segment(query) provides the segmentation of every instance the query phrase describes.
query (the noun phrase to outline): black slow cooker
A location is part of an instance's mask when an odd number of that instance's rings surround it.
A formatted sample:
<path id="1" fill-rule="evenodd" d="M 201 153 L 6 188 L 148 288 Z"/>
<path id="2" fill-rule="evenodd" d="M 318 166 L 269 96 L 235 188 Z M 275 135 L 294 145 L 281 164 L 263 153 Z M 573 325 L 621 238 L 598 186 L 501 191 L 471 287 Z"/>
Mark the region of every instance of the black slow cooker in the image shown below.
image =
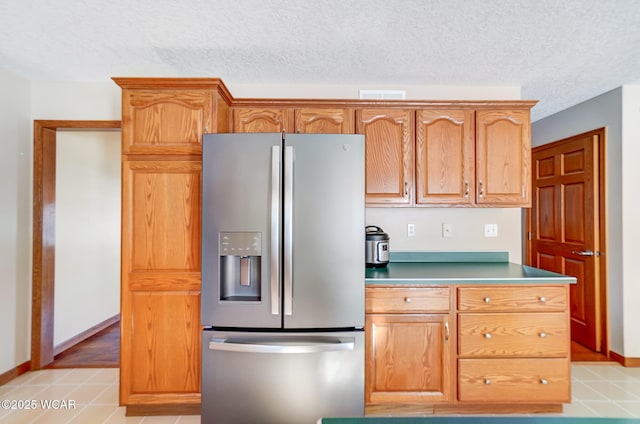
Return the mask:
<path id="1" fill-rule="evenodd" d="M 365 247 L 366 267 L 375 268 L 386 267 L 389 262 L 389 236 L 380 227 L 374 226 L 366 226 L 365 229 L 366 236 L 365 243 Z"/>

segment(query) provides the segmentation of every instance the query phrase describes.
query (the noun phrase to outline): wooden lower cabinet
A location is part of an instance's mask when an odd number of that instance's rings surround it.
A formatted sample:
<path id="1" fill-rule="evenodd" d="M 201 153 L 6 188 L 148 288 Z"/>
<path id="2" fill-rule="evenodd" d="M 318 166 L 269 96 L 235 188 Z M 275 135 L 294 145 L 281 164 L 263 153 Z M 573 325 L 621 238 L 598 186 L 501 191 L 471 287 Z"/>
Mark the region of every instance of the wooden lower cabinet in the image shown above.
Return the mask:
<path id="1" fill-rule="evenodd" d="M 366 353 L 365 398 L 368 414 L 388 414 L 450 412 L 492 413 L 511 412 L 560 412 L 563 404 L 571 401 L 570 344 L 568 305 L 568 285 L 473 285 L 432 286 L 367 286 L 366 291 Z"/>
<path id="2" fill-rule="evenodd" d="M 448 338 L 448 315 L 423 315 L 405 314 L 389 315 L 373 314 L 366 317 L 367 346 L 365 399 L 366 404 L 385 403 L 424 403 L 448 401 L 451 395 L 450 342 Z"/>
<path id="3" fill-rule="evenodd" d="M 369 405 L 382 404 L 422 404 L 438 402 L 450 402 L 452 394 L 452 363 L 453 343 L 450 325 L 450 287 L 367 287 L 366 292 L 366 328 L 365 404 Z"/>
<path id="4" fill-rule="evenodd" d="M 458 347 L 457 374 L 458 400 L 461 404 L 477 402 L 488 403 L 533 405 L 538 404 L 560 404 L 570 402 L 570 338 L 568 305 L 569 285 L 543 286 L 503 285 L 470 286 L 457 287 L 457 319 Z"/>
<path id="5" fill-rule="evenodd" d="M 121 347 L 120 404 L 127 406 L 127 415 L 162 413 L 159 407 L 174 413 L 198 413 L 200 401 L 200 279 L 200 246 L 201 162 L 194 160 L 124 160 L 123 165 L 121 312 Z"/>

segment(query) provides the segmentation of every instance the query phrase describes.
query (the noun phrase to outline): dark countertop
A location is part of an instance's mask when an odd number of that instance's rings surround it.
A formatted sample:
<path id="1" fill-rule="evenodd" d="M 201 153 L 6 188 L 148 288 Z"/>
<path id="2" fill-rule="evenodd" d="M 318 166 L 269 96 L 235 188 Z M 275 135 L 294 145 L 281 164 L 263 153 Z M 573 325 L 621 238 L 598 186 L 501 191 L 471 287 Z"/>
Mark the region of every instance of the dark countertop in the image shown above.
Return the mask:
<path id="1" fill-rule="evenodd" d="M 571 284 L 576 282 L 576 278 L 524 265 L 508 262 L 505 256 L 500 254 L 491 256 L 481 253 L 444 254 L 438 251 L 434 256 L 433 252 L 392 252 L 390 264 L 383 268 L 367 268 L 365 274 L 366 285 L 383 284 L 424 284 L 428 285 L 457 284 Z"/>
<path id="2" fill-rule="evenodd" d="M 640 419 L 628 418 L 557 417 L 549 416 L 514 416 L 509 415 L 505 416 L 437 416 L 415 417 L 374 417 L 352 418 L 325 418 L 318 422 L 324 424 L 640 424 Z"/>

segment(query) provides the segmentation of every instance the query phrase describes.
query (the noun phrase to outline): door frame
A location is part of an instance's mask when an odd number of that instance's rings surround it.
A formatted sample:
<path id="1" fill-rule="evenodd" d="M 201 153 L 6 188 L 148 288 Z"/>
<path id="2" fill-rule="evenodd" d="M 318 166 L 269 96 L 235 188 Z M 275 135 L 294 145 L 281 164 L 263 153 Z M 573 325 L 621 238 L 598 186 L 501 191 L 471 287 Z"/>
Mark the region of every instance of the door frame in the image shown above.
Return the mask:
<path id="1" fill-rule="evenodd" d="M 34 120 L 33 139 L 33 238 L 32 265 L 32 311 L 31 334 L 31 370 L 40 369 L 54 361 L 54 298 L 55 276 L 55 213 L 56 195 L 55 191 L 56 175 L 56 139 L 58 129 L 111 131 L 121 129 L 121 121 L 113 120 L 106 121 L 88 120 Z"/>
<path id="2" fill-rule="evenodd" d="M 607 217 L 606 212 L 608 201 L 606 194 L 606 188 L 607 158 L 606 154 L 607 136 L 607 127 L 603 127 L 563 138 L 553 142 L 534 147 L 531 153 L 540 148 L 547 148 L 566 143 L 578 137 L 598 136 L 597 146 L 598 160 L 599 206 L 599 214 L 598 225 L 600 260 L 598 277 L 599 281 L 600 316 L 602 340 L 601 353 L 609 358 L 611 353 L 609 352 L 608 325 L 608 281 L 607 277 L 608 259 L 606 254 L 607 248 Z M 525 260 L 527 265 L 531 265 L 533 261 L 532 242 L 531 238 L 532 232 L 532 208 L 527 208 L 525 214 L 526 229 L 525 234 Z M 532 168 L 531 176 L 533 189 L 533 181 L 536 171 L 535 166 L 532 162 Z M 532 197 L 537 194 L 532 192 Z"/>

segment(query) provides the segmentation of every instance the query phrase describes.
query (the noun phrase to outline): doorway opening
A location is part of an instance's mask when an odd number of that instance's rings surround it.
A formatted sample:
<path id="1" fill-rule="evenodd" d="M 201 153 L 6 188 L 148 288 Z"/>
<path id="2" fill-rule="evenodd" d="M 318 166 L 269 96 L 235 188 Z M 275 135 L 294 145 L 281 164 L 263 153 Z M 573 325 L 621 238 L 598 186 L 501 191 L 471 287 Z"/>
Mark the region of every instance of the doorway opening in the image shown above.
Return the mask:
<path id="1" fill-rule="evenodd" d="M 120 131 L 121 125 L 120 121 L 80 121 L 58 120 L 34 120 L 34 164 L 33 225 L 32 305 L 31 366 L 32 370 L 41 369 L 53 362 L 56 352 L 77 342 L 117 322 L 118 316 L 111 317 L 58 347 L 54 346 L 55 262 L 56 240 L 55 236 L 56 206 L 56 145 L 58 130 Z"/>

